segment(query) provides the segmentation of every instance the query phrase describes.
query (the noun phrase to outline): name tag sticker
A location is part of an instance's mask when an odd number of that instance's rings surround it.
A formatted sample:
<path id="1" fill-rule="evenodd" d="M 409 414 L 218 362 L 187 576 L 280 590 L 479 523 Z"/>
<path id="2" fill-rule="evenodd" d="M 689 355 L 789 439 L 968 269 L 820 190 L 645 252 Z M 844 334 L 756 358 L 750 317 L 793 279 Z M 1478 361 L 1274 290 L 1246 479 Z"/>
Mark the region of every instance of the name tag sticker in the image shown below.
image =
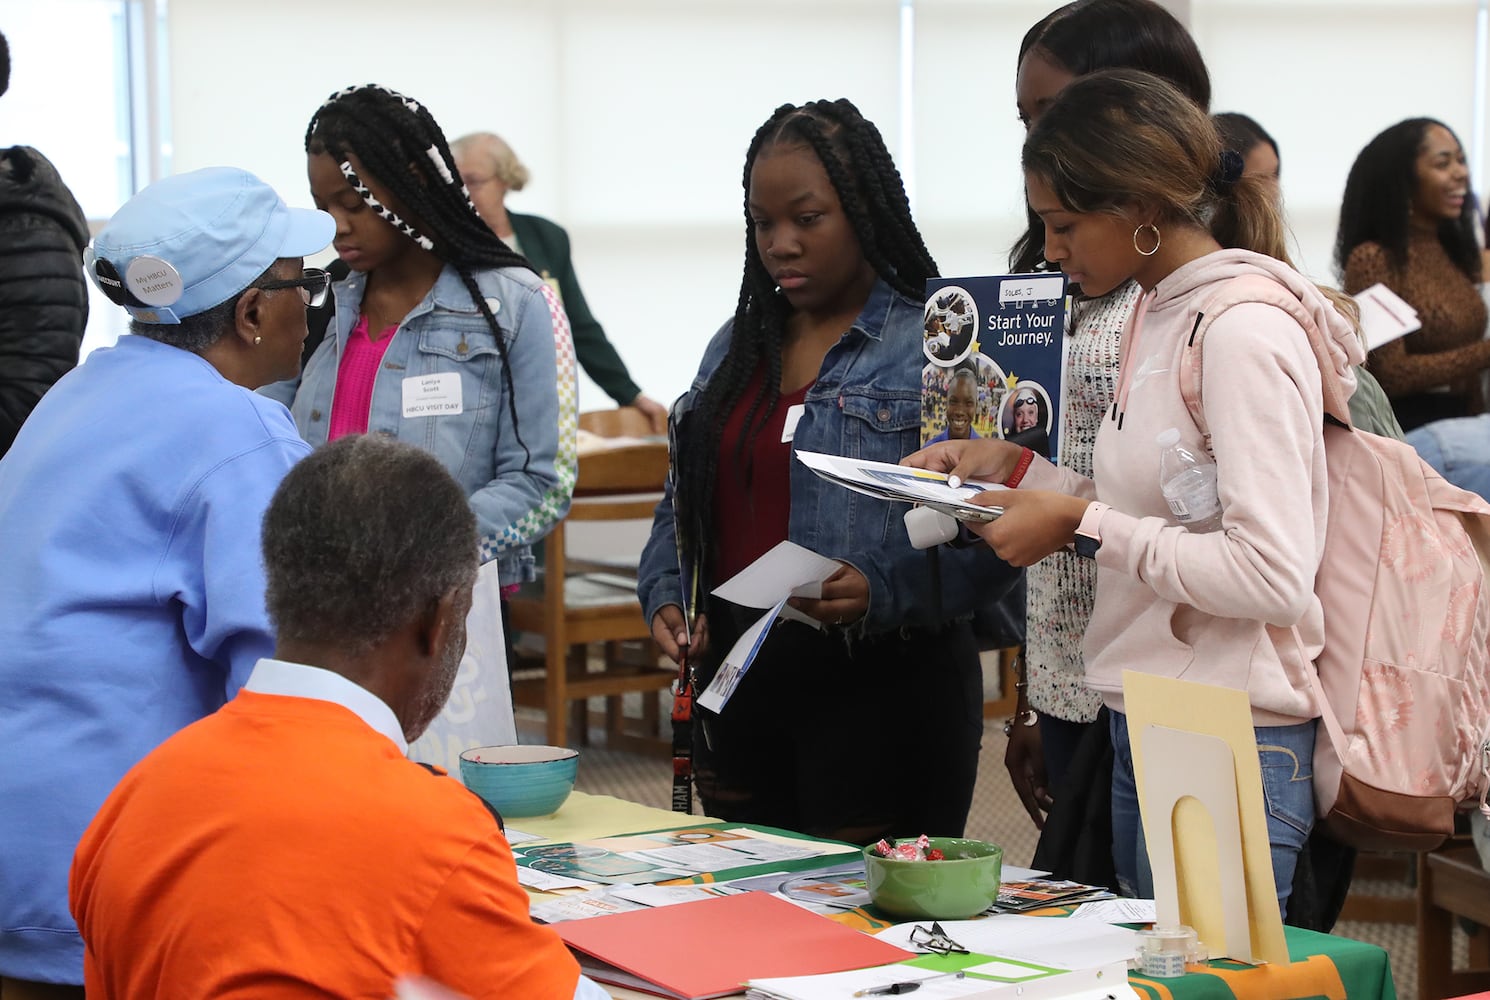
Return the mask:
<path id="1" fill-rule="evenodd" d="M 463 412 L 463 402 L 461 376 L 456 372 L 403 378 L 402 384 L 403 418 L 449 415 L 457 415 Z"/>
<path id="2" fill-rule="evenodd" d="M 785 417 L 783 432 L 781 439 L 782 443 L 788 443 L 793 441 L 796 428 L 805 411 L 805 404 L 798 404 L 790 406 Z"/>

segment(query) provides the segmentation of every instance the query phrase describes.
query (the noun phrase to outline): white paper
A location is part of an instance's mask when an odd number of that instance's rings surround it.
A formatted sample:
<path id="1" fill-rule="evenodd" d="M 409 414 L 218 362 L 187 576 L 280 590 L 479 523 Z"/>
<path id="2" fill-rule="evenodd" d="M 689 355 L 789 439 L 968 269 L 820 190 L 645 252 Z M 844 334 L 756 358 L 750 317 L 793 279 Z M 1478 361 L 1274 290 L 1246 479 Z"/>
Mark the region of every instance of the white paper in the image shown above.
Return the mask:
<path id="1" fill-rule="evenodd" d="M 789 443 L 793 441 L 796 428 L 805 411 L 805 404 L 796 404 L 789 407 L 785 417 L 781 443 Z"/>
<path id="2" fill-rule="evenodd" d="M 991 984 L 985 980 L 948 977 L 936 971 L 901 965 L 890 965 L 821 975 L 756 979 L 749 980 L 747 996 L 785 1000 L 835 1000 L 852 997 L 856 991 L 901 982 L 924 982 L 914 993 L 917 1000 L 969 997 L 985 992 Z"/>
<path id="3" fill-rule="evenodd" d="M 1069 919 L 1084 919 L 1116 924 L 1139 923 L 1153 923 L 1157 920 L 1156 903 L 1151 899 L 1139 899 L 1118 898 L 1084 903 L 1077 907 L 1070 915 Z"/>
<path id="4" fill-rule="evenodd" d="M 970 504 L 970 499 L 979 493 L 1007 489 L 999 484 L 970 481 L 951 488 L 945 474 L 893 464 L 857 459 L 849 459 L 813 452 L 797 450 L 796 457 L 821 477 L 856 492 L 892 501 L 926 505 L 961 520 L 989 521 L 1002 512 L 1000 508 Z"/>
<path id="5" fill-rule="evenodd" d="M 1135 931 L 1096 921 L 1004 914 L 978 919 L 940 922 L 947 936 L 972 952 L 1003 957 L 1033 964 L 1071 970 L 1095 968 L 1119 961 L 1126 962 L 1135 956 L 1137 945 Z M 920 951 L 909 940 L 914 923 L 902 923 L 878 933 L 881 939 L 912 951 Z"/>
<path id="6" fill-rule="evenodd" d="M 550 874 L 518 864 L 516 871 L 519 883 L 525 887 L 538 891 L 552 891 L 558 889 L 573 888 L 592 889 L 598 886 L 596 882 L 572 877 Z"/>
<path id="7" fill-rule="evenodd" d="M 817 856 L 816 851 L 800 847 L 789 847 L 777 844 L 761 844 L 759 850 L 741 841 L 731 841 L 726 847 L 707 844 L 684 845 L 648 850 L 631 851 L 628 855 L 670 867 L 698 873 L 716 872 L 758 863 L 801 859 Z"/>
<path id="8" fill-rule="evenodd" d="M 530 907 L 530 916 L 535 920 L 550 924 L 575 919 L 585 919 L 647 908 L 645 904 L 629 900 L 621 896 L 615 891 L 618 887 L 609 886 L 584 893 L 564 896 L 557 899 L 535 902 Z"/>
<path id="9" fill-rule="evenodd" d="M 1049 967 L 1039 966 L 999 959 L 993 961 L 970 967 L 966 971 L 1008 982 L 1019 982 L 1050 975 L 1052 971 Z"/>
<path id="10" fill-rule="evenodd" d="M 1051 872 L 1012 865 L 1006 863 L 1001 866 L 1001 882 L 1008 882 L 1025 881 L 1049 876 Z"/>
<path id="11" fill-rule="evenodd" d="M 769 629 L 774 623 L 784 606 L 784 600 L 768 611 L 742 634 L 726 656 L 717 673 L 697 700 L 698 705 L 716 713 L 720 712 L 734 692 L 750 667 Z"/>
<path id="12" fill-rule="evenodd" d="M 711 591 L 714 596 L 750 608 L 768 609 L 789 596 L 820 597 L 822 582 L 839 570 L 841 564 L 785 539 L 736 575 Z"/>
<path id="13" fill-rule="evenodd" d="M 1127 983 L 1125 961 L 1072 971 L 1059 971 L 1017 982 L 978 978 L 971 974 L 959 979 L 929 970 L 900 964 L 814 976 L 750 979 L 746 995 L 749 1000 L 849 1000 L 856 991 L 897 982 L 919 981 L 923 984 L 913 992 L 916 1000 L 935 1000 L 939 998 L 965 998 L 975 1000 L 1137 1000 L 1137 995 Z M 1007 963 L 989 963 L 990 967 L 1021 968 Z"/>
<path id="14" fill-rule="evenodd" d="M 504 836 L 510 845 L 516 845 L 528 842 L 546 839 L 539 835 L 527 833 L 517 830 L 509 826 L 504 830 Z"/>
<path id="15" fill-rule="evenodd" d="M 1369 351 L 1374 349 L 1421 328 L 1421 322 L 1414 308 L 1382 284 L 1378 283 L 1359 292 L 1354 297 L 1360 309 L 1361 334 Z"/>
<path id="16" fill-rule="evenodd" d="M 700 900 L 718 896 L 733 895 L 746 891 L 726 885 L 691 885 L 671 886 L 649 885 L 619 885 L 609 887 L 609 895 L 647 907 L 654 907 Z"/>

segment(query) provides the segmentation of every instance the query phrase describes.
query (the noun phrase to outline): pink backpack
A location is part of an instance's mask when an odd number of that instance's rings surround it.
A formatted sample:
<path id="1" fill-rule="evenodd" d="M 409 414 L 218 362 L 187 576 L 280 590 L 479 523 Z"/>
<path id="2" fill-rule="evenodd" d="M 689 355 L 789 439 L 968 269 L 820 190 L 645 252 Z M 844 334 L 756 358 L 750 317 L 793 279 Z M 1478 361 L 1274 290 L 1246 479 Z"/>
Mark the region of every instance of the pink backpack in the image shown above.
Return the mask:
<path id="1" fill-rule="evenodd" d="M 1181 394 L 1209 449 L 1210 439 L 1200 403 L 1202 340 L 1211 322 L 1233 304 L 1258 301 L 1284 309 L 1305 328 L 1320 368 L 1327 417 L 1324 430 L 1329 500 L 1326 541 L 1314 588 L 1324 610 L 1325 642 L 1311 675 L 1325 733 L 1315 740 L 1314 785 L 1318 820 L 1341 842 L 1367 850 L 1432 850 L 1452 833 L 1457 806 L 1478 796 L 1483 812 L 1490 780 L 1490 505 L 1482 497 L 1450 485 L 1405 443 L 1351 428 L 1345 388 L 1336 374 L 1325 336 L 1295 296 L 1271 278 L 1249 275 L 1227 281 L 1201 305 L 1180 373 Z"/>

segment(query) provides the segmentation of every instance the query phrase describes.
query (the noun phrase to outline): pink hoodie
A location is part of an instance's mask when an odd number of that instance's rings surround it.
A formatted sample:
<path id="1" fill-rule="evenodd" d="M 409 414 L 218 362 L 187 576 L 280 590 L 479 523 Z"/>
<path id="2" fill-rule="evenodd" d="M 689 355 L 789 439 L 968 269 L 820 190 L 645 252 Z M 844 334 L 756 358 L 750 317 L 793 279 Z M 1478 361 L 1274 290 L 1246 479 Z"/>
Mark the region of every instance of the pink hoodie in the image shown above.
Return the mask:
<path id="1" fill-rule="evenodd" d="M 1222 250 L 1183 265 L 1144 295 L 1127 332 L 1116 403 L 1097 434 L 1092 480 L 1036 458 L 1020 488 L 1053 489 L 1110 503 L 1101 519 L 1095 608 L 1083 643 L 1087 681 L 1113 710 L 1123 711 L 1122 670 L 1133 669 L 1249 691 L 1255 726 L 1295 724 L 1317 716 L 1309 680 L 1287 629 L 1296 624 L 1311 659 L 1323 645 L 1322 609 L 1312 590 L 1324 543 L 1327 491 L 1322 425 L 1326 396 L 1315 355 L 1300 323 L 1276 306 L 1253 302 L 1232 307 L 1213 321 L 1204 340 L 1202 400 L 1218 471 L 1223 530 L 1194 534 L 1174 521 L 1158 486 L 1159 432 L 1174 426 L 1187 446 L 1203 452 L 1202 438 L 1181 397 L 1178 372 L 1198 311 L 1220 282 L 1242 274 L 1266 274 L 1297 299 L 1332 344 L 1331 411 L 1355 389 L 1351 366 L 1364 360 L 1364 351 L 1351 323 L 1306 278 L 1272 258 L 1241 250 Z"/>

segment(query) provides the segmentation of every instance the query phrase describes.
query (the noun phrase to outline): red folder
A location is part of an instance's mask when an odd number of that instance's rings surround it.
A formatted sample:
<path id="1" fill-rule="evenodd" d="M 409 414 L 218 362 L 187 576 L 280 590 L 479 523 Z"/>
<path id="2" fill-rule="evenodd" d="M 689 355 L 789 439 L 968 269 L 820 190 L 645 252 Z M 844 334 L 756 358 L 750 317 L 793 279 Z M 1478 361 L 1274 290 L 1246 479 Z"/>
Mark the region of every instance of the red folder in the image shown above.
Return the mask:
<path id="1" fill-rule="evenodd" d="M 636 988 L 681 1000 L 702 1000 L 742 992 L 748 979 L 828 973 L 901 962 L 915 955 L 765 892 L 750 892 L 558 923 L 554 927 L 579 958 L 586 974 L 599 981 Z"/>

